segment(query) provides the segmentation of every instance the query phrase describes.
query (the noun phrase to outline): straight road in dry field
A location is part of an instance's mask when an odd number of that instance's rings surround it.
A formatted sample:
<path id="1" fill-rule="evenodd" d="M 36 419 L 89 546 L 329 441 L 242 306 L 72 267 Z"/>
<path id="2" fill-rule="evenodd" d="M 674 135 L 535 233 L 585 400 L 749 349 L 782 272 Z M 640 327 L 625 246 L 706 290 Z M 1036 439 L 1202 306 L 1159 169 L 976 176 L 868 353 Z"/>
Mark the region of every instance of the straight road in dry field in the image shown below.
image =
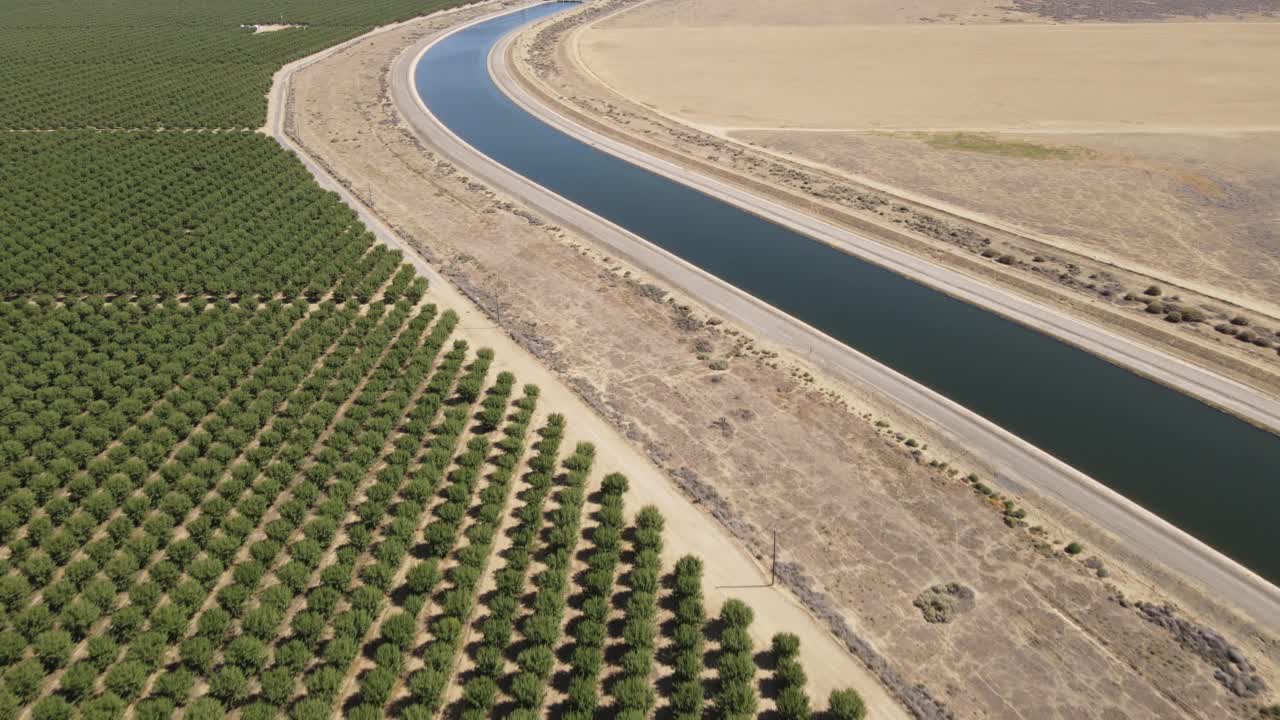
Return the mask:
<path id="1" fill-rule="evenodd" d="M 835 376 L 874 387 L 906 409 L 917 414 L 993 466 L 1011 491 L 1048 496 L 1083 514 L 1124 541 L 1132 551 L 1163 563 L 1269 626 L 1280 627 L 1280 590 L 1245 568 L 1106 487 L 1015 436 L 906 377 L 517 174 L 473 149 L 440 123 L 423 104 L 415 89 L 414 68 L 435 39 L 423 42 L 400 57 L 392 73 L 392 97 L 415 131 L 472 175 L 603 244 L 762 338 L 795 349 L 806 349 L 811 360 Z M 1059 338 L 1216 404 L 1267 428 L 1280 429 L 1280 404 L 1246 387 L 1083 322 L 734 187 L 648 155 L 562 117 L 535 98 L 512 76 L 507 60 L 510 36 L 495 45 L 489 61 L 491 75 L 498 87 L 531 114 L 580 141 L 969 302 Z"/>

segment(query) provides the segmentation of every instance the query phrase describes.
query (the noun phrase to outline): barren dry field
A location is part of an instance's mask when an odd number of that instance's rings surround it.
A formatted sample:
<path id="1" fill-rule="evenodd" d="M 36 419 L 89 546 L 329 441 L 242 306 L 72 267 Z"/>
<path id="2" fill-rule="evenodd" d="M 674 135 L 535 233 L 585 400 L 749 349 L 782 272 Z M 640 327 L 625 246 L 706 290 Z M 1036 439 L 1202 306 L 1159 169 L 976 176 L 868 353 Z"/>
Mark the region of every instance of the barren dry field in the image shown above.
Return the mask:
<path id="1" fill-rule="evenodd" d="M 1280 24 L 1242 23 L 1131 24 L 754 26 L 595 28 L 584 33 L 580 47 L 584 62 L 608 85 L 624 95 L 674 114 L 692 124 L 721 128 L 754 127 L 921 130 L 967 130 L 1114 131 L 1118 129 L 1274 130 L 1280 127 L 1280 78 L 1272 70 L 1280 56 Z"/>
<path id="2" fill-rule="evenodd" d="M 936 0 L 888 8 L 815 0 L 786 4 L 713 0 L 651 0 L 577 34 L 577 58 L 610 89 L 689 125 L 895 192 L 1049 244 L 1272 315 L 1278 310 L 1280 240 L 1274 207 L 1280 196 L 1279 86 L 1272 70 L 1280 61 L 1280 27 L 1271 4 L 1256 2 L 1020 2 L 1010 6 L 973 0 Z"/>
<path id="3" fill-rule="evenodd" d="M 1131 599 L 1175 600 L 1189 617 L 1209 618 L 1270 679 L 1280 649 L 1270 631 L 1251 626 L 1192 590 L 1154 573 L 1082 522 L 1026 497 L 1032 523 L 1046 525 L 1044 546 L 1029 532 L 1005 527 L 998 508 L 961 481 L 915 457 L 894 433 L 903 429 L 928 442 L 929 429 L 873 425 L 886 411 L 856 388 L 844 387 L 838 397 L 797 376 L 791 358 L 762 356 L 738 330 L 669 301 L 638 272 L 593 249 L 590 240 L 547 224 L 460 174 L 405 128 L 387 93 L 387 70 L 398 53 L 427 30 L 424 22 L 365 41 L 298 74 L 290 132 L 386 221 L 486 309 L 699 502 L 704 523 L 722 522 L 749 548 L 762 556 L 777 529 L 788 569 L 806 573 L 836 619 L 872 645 L 912 685 L 919 683 L 961 717 L 1109 718 L 1248 717 L 1265 697 L 1241 699 L 1214 678 L 1215 665 L 1184 648 L 1174 634 L 1115 598 L 1122 587 Z M 948 624 L 928 624 L 912 602 L 924 589 L 945 582 L 959 582 L 976 592 L 975 606 Z M 1072 560 L 1055 549 L 1074 536 L 1084 539 L 1089 551 Z M 1083 560 L 1096 554 L 1112 571 L 1104 581 Z M 1169 596 L 1145 589 L 1158 582 Z"/>

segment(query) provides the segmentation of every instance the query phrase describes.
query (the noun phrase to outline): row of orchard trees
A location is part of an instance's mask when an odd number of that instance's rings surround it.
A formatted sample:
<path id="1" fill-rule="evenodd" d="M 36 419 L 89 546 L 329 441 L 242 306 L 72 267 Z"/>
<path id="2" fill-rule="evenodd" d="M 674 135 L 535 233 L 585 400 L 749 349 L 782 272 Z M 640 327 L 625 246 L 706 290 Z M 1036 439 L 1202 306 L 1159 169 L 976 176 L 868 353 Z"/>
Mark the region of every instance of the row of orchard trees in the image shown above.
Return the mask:
<path id="1" fill-rule="evenodd" d="M 253 310 L 223 301 L 202 306 L 82 303 L 52 306 L 51 337 L 90 337 L 106 377 L 58 366 L 68 360 L 31 343 L 10 351 L 36 369 L 21 374 L 24 389 L 61 388 L 82 377 L 107 388 L 149 387 L 120 360 L 143 349 L 169 347 L 190 327 L 200 348 L 234 347 L 234 353 L 198 352 L 156 367 L 172 384 L 125 415 L 119 438 L 60 473 L 30 472 L 44 436 L 21 448 L 0 515 L 13 518 L 0 586 L 0 659 L 5 659 L 0 709 L 29 705 L 39 718 L 113 714 L 131 705 L 139 717 L 211 717 L 233 709 L 246 718 L 378 717 L 390 712 L 425 718 L 440 712 L 475 606 L 484 605 L 472 673 L 459 681 L 463 717 L 537 717 L 545 710 L 552 672 L 560 662 L 568 668 L 564 715 L 590 718 L 608 696 L 610 713 L 643 718 L 656 709 L 655 660 L 672 666 L 671 692 L 664 697 L 675 717 L 751 717 L 759 710 L 750 608 L 735 600 L 723 605 L 709 706 L 703 696 L 706 625 L 699 560 L 681 558 L 666 584 L 676 616 L 667 639 L 659 638 L 664 518 L 654 507 L 641 508 L 624 540 L 625 477 L 604 478 L 594 528 L 581 530 L 594 447 L 584 442 L 558 463 L 564 420 L 554 414 L 540 433 L 494 595 L 477 598 L 521 459 L 537 393 L 530 387 L 507 416 L 515 378 L 505 372 L 484 392 L 492 353 L 483 350 L 464 369 L 467 347 L 460 342 L 436 361 L 458 318 L 419 304 L 413 276 L 370 253 L 359 277 L 381 277 L 394 303 L 359 306 L 336 291 L 322 304 L 273 302 Z M 811 715 L 796 639 L 782 635 L 773 641 L 779 715 L 798 719 Z M 830 700 L 837 717 L 861 717 L 857 695 L 838 693 Z M 14 334 L 35 316 L 26 304 L 0 315 Z M 66 406 L 43 421 L 58 431 L 82 416 Z M 623 595 L 620 635 L 610 639 L 609 616 L 616 592 Z M 590 542 L 584 573 L 571 575 L 582 538 Z M 582 610 L 566 627 L 570 592 L 577 584 Z"/>
<path id="2" fill-rule="evenodd" d="M 373 268 L 380 275 L 360 284 L 371 263 L 360 261 L 376 243 L 354 212 L 316 184 L 295 157 L 261 134 L 103 133 L 89 132 L 0 134 L 0 249 L 6 260 L 0 267 L 0 289 L 6 296 L 48 294 L 189 294 L 322 297 L 346 279 L 350 296 L 368 292 L 400 268 L 399 255 L 380 247 L 377 254 L 390 256 Z M 413 285 L 411 268 L 396 292 Z"/>
<path id="3" fill-rule="evenodd" d="M 564 435 L 565 421 L 562 415 L 552 414 L 539 432 L 534 455 L 529 461 L 529 472 L 525 475 L 526 488 L 521 494 L 523 504 L 515 512 L 516 523 L 508 534 L 511 544 L 505 554 L 505 562 L 495 573 L 495 591 L 485 602 L 486 617 L 478 623 L 481 641 L 474 653 L 475 671 L 463 686 L 462 716 L 470 720 L 491 717 L 508 667 L 506 656 L 514 640 L 521 598 L 525 595 L 535 544 L 545 524 L 544 504 L 552 488 L 559 450 Z M 443 700 L 437 691 L 431 697 L 432 707 L 438 708 Z"/>
<path id="4" fill-rule="evenodd" d="M 22 703 L 52 689 L 57 693 L 38 700 L 43 713 L 77 702 L 83 711 L 109 709 L 136 700 L 144 679 L 157 670 L 202 603 L 273 503 L 283 497 L 279 520 L 267 525 L 267 538 L 251 543 L 248 563 L 235 563 L 229 576 L 235 581 L 217 592 L 217 607 L 199 615 L 199 633 L 181 645 L 186 670 L 166 670 L 154 679 L 155 694 L 138 706 L 151 713 L 188 700 L 181 691 L 217 649 L 209 646 L 227 616 L 243 620 L 244 631 L 224 645 L 230 663 L 209 677 L 211 695 L 201 706 L 236 698 L 236 677 L 261 661 L 269 630 L 284 601 L 281 584 L 257 592 L 259 578 L 288 539 L 288 522 L 302 522 L 326 460 L 343 477 L 352 478 L 359 466 L 334 467 L 343 453 L 358 463 L 381 445 L 376 435 L 358 431 L 360 421 L 376 423 L 394 406 L 372 402 L 382 391 L 369 382 L 339 424 L 317 463 L 306 467 L 306 484 L 287 491 L 290 476 L 312 451 L 308 450 L 378 358 L 379 387 L 405 377 L 403 364 L 435 310 L 427 307 L 411 321 L 413 344 L 391 343 L 413 308 L 407 302 L 385 313 L 381 304 L 361 315 L 353 308 L 327 304 L 296 318 L 279 308 L 292 331 L 244 376 L 245 382 L 209 412 L 156 463 L 135 465 L 136 475 L 109 472 L 96 492 L 96 477 L 88 471 L 69 480 L 71 502 L 82 501 L 87 510 L 49 514 L 54 529 L 47 545 L 57 551 L 53 538 L 63 531 L 79 533 L 84 548 L 50 570 L 45 548 L 32 549 L 26 536 L 10 543 L 10 567 L 21 566 L 3 578 L 5 606 L 14 631 L 2 635 L 16 664 L 5 673 L 6 702 Z M 317 555 L 307 545 L 331 534 L 323 515 L 307 524 L 305 541 L 290 545 L 300 559 Z M 87 643 L 87 659 L 63 669 L 67 638 Z M 447 312 L 438 327 L 437 344 L 445 339 L 457 317 Z M 51 671 L 54 683 L 43 688 L 35 670 Z M 22 639 L 44 649 L 28 661 Z M 268 311 L 255 318 L 269 328 L 274 320 Z M 99 675 L 106 694 L 91 691 Z M 336 494 L 329 511 L 344 512 Z M 37 529 L 46 516 L 36 513 Z M 258 607 L 245 609 L 252 596 Z M 155 431 L 173 432 L 161 424 Z"/>
<path id="5" fill-rule="evenodd" d="M 375 27 L 455 4 L 449 0 L 368 0 L 358 3 L 334 3 L 328 0 L 295 0 L 267 5 L 249 0 L 222 1 L 215 3 L 119 0 L 108 3 L 16 3 L 7 7 L 0 38 L 8 71 L 0 80 L 0 92 L 7 100 L 0 108 L 0 129 L 113 128 L 258 128 L 265 122 L 266 98 L 274 72 L 282 65 Z M 305 27 L 255 35 L 246 25 L 282 22 Z M 112 72 L 90 72 L 85 69 L 110 67 Z"/>
<path id="6" fill-rule="evenodd" d="M 58 694 L 40 701 L 45 707 L 78 700 L 83 708 L 110 708 L 127 702 L 138 689 L 136 679 L 158 663 L 164 647 L 175 639 L 221 574 L 232 543 L 245 540 L 254 527 L 253 517 L 266 498 L 280 492 L 278 483 L 269 477 L 246 502 L 234 507 L 224 496 L 245 482 L 268 453 L 248 447 L 248 439 L 286 397 L 279 389 L 300 380 L 355 314 L 331 306 L 311 315 L 274 348 L 264 343 L 261 356 L 250 356 L 251 374 L 236 368 L 224 376 L 200 377 L 216 386 L 240 382 L 224 399 L 208 409 L 196 431 L 184 427 L 181 436 L 163 424 L 150 429 L 153 436 L 175 436 L 153 461 L 107 457 L 108 472 L 99 480 L 93 470 L 73 476 L 67 484 L 68 496 L 83 506 L 65 522 L 65 528 L 84 527 L 86 542 L 59 567 L 39 573 L 46 548 L 28 550 L 25 537 L 8 543 L 25 576 L 7 575 L 5 581 L 26 579 L 38 585 L 38 594 L 12 615 L 14 627 L 22 634 L 65 631 L 87 644 L 88 658 L 67 669 L 58 680 Z M 279 324 L 288 329 L 300 320 L 281 307 L 281 318 L 264 312 L 262 330 Z M 19 702 L 30 702 L 43 688 L 6 683 Z M 107 694 L 94 696 L 90 691 L 98 674 L 104 675 Z M 235 456 L 244 456 L 244 463 L 231 467 Z M 90 522 L 76 522 L 87 515 Z"/>

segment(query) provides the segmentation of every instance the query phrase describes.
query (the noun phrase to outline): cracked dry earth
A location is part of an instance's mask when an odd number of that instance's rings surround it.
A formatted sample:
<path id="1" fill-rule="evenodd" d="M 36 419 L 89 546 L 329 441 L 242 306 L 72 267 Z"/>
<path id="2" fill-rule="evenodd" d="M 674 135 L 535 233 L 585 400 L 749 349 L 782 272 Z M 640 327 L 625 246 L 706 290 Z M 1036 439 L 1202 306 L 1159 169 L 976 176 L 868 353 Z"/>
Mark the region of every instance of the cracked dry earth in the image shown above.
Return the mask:
<path id="1" fill-rule="evenodd" d="M 455 173 L 451 165 L 420 144 L 399 118 L 388 96 L 387 70 L 401 49 L 454 18 L 427 20 L 360 42 L 296 75 L 290 132 L 377 213 L 538 354 L 662 468 L 715 487 L 736 533 L 751 547 L 763 552 L 773 528 L 779 533 L 785 561 L 801 564 L 858 636 L 875 647 L 909 684 L 921 684 L 959 717 L 1094 718 L 1243 717 L 1258 711 L 1214 681 L 1214 667 L 1181 649 L 1172 635 L 1110 599 L 1113 591 L 1075 560 L 1039 553 L 1026 533 L 1005 528 L 997 511 L 960 483 L 919 463 L 855 413 L 781 369 L 748 357 L 731 357 L 739 338 L 729 326 L 690 322 L 642 289 L 638 277 L 592 249 L 589 240 L 532 220 L 503 199 Z M 927 624 L 912 601 L 927 587 L 954 580 L 974 589 L 976 606 L 949 624 Z M 1210 618 L 1271 679 L 1277 645 L 1224 616 Z M 693 350 L 700 340 L 712 358 L 729 360 L 728 371 L 714 372 Z"/>

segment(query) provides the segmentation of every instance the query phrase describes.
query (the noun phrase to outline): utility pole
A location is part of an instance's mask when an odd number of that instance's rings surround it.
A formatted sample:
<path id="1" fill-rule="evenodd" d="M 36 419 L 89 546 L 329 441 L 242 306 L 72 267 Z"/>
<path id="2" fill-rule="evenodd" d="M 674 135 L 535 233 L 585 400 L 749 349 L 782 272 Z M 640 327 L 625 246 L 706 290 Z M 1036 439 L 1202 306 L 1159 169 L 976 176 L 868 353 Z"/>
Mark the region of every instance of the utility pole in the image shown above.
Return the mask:
<path id="1" fill-rule="evenodd" d="M 776 569 L 778 549 L 777 532 L 775 528 L 772 532 L 773 538 L 773 543 L 771 569 L 771 577 L 769 585 L 772 587 L 776 581 Z"/>

